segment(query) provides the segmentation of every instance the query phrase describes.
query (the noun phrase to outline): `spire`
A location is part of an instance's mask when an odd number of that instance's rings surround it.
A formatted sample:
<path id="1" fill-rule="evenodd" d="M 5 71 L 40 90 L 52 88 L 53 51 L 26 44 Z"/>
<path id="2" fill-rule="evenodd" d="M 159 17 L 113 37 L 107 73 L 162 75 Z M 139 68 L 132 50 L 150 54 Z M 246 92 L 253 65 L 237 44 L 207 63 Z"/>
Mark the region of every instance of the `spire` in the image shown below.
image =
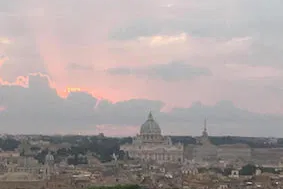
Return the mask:
<path id="1" fill-rule="evenodd" d="M 203 133 L 203 137 L 207 137 L 208 136 L 207 129 L 207 118 L 205 118 L 204 121 L 204 129 L 202 135 Z"/>

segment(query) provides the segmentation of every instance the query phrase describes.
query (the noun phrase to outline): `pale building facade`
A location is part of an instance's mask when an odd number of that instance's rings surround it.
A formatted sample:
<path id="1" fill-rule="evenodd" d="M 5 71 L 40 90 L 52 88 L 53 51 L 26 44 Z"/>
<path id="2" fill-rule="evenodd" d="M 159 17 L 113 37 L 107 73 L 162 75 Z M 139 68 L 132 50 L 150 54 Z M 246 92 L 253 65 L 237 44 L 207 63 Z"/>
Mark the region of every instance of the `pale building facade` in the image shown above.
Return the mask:
<path id="1" fill-rule="evenodd" d="M 232 144 L 230 145 L 220 145 L 218 148 L 217 153 L 218 159 L 223 160 L 231 160 L 229 161 L 241 160 L 245 162 L 247 162 L 251 160 L 251 149 L 248 145 L 244 144 Z"/>
<path id="2" fill-rule="evenodd" d="M 207 122 L 205 118 L 204 125 L 204 129 L 202 133 L 202 136 L 197 139 L 198 145 L 196 145 L 193 149 L 193 159 L 198 162 L 205 161 L 216 161 L 217 159 L 217 146 L 214 145 L 210 142 L 209 137 L 207 130 Z"/>
<path id="3" fill-rule="evenodd" d="M 47 184 L 51 177 L 54 173 L 54 156 L 49 153 L 48 153 L 45 159 L 45 165 L 43 166 L 39 165 L 37 161 L 30 157 L 19 158 L 17 164 L 8 164 L 4 165 L 7 167 L 7 172 L 0 176 L 0 189 L 45 189 Z"/>
<path id="4" fill-rule="evenodd" d="M 257 164 L 262 165 L 266 164 L 273 165 L 278 165 L 278 162 L 280 162 L 282 157 L 283 157 L 283 148 L 254 148 L 251 153 L 252 158 L 253 159 L 251 160 Z M 281 164 L 283 165 L 282 161 Z"/>
<path id="5" fill-rule="evenodd" d="M 193 159 L 198 162 L 217 162 L 221 160 L 223 160 L 226 162 L 232 162 L 240 160 L 244 162 L 248 162 L 251 160 L 252 156 L 252 150 L 248 145 L 244 144 L 237 144 L 221 145 L 217 146 L 212 144 L 209 139 L 209 136 L 207 130 L 207 122 L 205 119 L 204 124 L 204 129 L 202 133 L 202 136 L 197 138 L 198 145 L 196 145 L 193 149 Z"/>
<path id="6" fill-rule="evenodd" d="M 140 129 L 140 134 L 135 137 L 132 144 L 126 144 L 121 146 L 121 150 L 127 153 L 130 158 L 139 159 L 146 161 L 150 161 L 152 160 L 158 163 L 167 163 L 165 162 L 179 163 L 183 162 L 183 158 L 184 148 L 182 144 L 173 145 L 170 137 L 166 137 L 161 135 L 161 130 L 158 124 L 154 119 L 150 112 L 148 118 L 142 125 Z"/>

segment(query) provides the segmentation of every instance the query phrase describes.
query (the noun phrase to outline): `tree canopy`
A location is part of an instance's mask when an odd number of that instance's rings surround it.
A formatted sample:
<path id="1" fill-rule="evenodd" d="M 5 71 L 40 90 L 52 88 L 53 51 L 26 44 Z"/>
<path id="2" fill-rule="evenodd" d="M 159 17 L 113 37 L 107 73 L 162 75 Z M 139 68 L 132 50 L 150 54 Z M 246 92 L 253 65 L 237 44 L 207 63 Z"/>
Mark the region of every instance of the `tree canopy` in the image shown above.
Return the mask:
<path id="1" fill-rule="evenodd" d="M 19 147 L 20 143 L 19 141 L 18 141 L 14 139 L 8 138 L 6 139 L 0 139 L 0 148 L 4 151 L 14 151 L 15 149 Z"/>
<path id="2" fill-rule="evenodd" d="M 241 170 L 240 171 L 240 175 L 254 175 L 256 171 L 257 167 L 255 165 L 251 164 L 246 164 L 248 165 L 243 166 Z"/>

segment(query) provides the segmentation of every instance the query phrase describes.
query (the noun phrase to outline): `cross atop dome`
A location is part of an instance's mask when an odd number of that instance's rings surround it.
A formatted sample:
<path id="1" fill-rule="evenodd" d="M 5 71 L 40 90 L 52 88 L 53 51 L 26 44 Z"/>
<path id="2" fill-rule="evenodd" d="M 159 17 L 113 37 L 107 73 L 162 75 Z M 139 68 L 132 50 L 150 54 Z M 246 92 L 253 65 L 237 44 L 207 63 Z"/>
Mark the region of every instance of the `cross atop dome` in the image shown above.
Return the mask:
<path id="1" fill-rule="evenodd" d="M 205 118 L 204 123 L 203 137 L 208 137 L 207 126 L 207 118 Z"/>
<path id="2" fill-rule="evenodd" d="M 148 116 L 148 120 L 153 120 L 152 112 L 150 111 Z"/>

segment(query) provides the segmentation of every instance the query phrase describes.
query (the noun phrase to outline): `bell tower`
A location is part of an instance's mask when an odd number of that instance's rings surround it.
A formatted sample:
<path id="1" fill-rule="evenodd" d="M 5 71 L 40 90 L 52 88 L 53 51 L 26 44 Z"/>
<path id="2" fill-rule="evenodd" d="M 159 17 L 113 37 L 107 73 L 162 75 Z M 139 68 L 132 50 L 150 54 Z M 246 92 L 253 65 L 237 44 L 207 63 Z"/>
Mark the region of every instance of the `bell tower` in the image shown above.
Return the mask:
<path id="1" fill-rule="evenodd" d="M 52 177 L 51 176 L 54 172 L 54 156 L 49 152 L 51 151 L 49 151 L 45 158 L 44 171 L 44 178 L 48 180 Z"/>
<path id="2" fill-rule="evenodd" d="M 207 129 L 207 118 L 205 118 L 204 121 L 204 125 L 202 126 L 204 126 L 203 130 L 202 135 L 200 138 L 200 141 L 199 141 L 202 145 L 206 144 L 210 144 L 209 137 Z"/>

